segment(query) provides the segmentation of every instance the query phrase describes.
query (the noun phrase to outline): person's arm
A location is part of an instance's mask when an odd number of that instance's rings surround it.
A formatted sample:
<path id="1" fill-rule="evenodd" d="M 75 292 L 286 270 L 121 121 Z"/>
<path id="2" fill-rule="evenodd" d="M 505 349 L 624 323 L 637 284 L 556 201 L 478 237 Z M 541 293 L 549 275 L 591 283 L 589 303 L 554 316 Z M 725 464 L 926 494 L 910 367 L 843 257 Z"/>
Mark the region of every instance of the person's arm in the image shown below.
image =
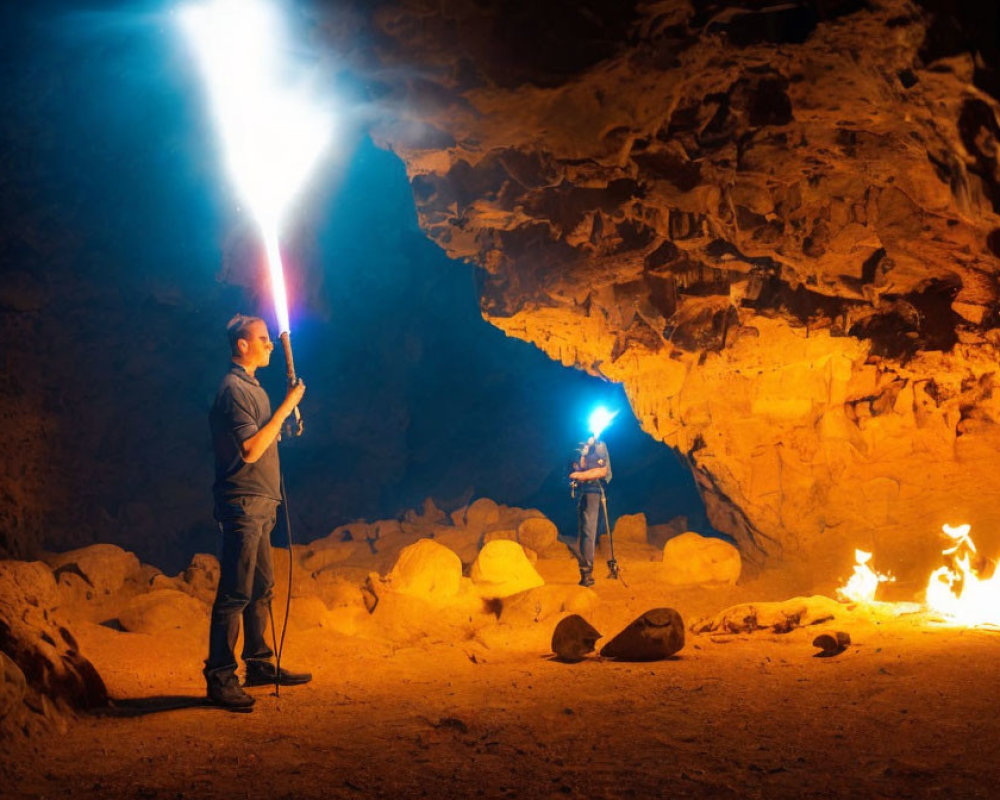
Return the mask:
<path id="1" fill-rule="evenodd" d="M 241 453 L 245 462 L 250 463 L 257 462 L 280 434 L 282 424 L 300 402 L 305 390 L 305 385 L 300 379 L 295 385 L 289 388 L 285 398 L 273 414 L 269 421 L 253 435 L 241 443 Z"/>
<path id="2" fill-rule="evenodd" d="M 604 478 L 608 472 L 607 465 L 586 470 L 572 472 L 569 476 L 571 480 L 582 481 L 598 480 Z"/>

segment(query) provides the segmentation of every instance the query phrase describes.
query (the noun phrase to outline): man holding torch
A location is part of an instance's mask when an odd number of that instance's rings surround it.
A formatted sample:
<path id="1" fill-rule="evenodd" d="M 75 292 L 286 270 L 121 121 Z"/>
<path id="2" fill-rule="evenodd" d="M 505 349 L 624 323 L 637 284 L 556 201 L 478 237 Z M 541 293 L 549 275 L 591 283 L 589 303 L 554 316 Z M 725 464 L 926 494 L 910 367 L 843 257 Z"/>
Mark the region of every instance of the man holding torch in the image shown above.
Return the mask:
<path id="1" fill-rule="evenodd" d="M 282 494 L 277 443 L 282 425 L 301 402 L 306 386 L 299 380 L 290 386 L 283 401 L 272 415 L 268 396 L 255 377 L 256 369 L 268 366 L 274 346 L 264 320 L 238 314 L 227 325 L 232 365 L 221 383 L 209 416 L 215 459 L 214 512 L 221 534 L 219 586 L 211 615 L 208 657 L 204 668 L 208 698 L 216 704 L 233 711 L 251 711 L 255 699 L 243 691 L 236 676 L 235 648 L 242 616 L 244 637 L 242 657 L 246 665 L 246 686 L 273 684 L 294 685 L 311 681 L 311 675 L 275 667 L 271 660 L 274 655 L 265 638 L 274 582 L 270 540 Z"/>

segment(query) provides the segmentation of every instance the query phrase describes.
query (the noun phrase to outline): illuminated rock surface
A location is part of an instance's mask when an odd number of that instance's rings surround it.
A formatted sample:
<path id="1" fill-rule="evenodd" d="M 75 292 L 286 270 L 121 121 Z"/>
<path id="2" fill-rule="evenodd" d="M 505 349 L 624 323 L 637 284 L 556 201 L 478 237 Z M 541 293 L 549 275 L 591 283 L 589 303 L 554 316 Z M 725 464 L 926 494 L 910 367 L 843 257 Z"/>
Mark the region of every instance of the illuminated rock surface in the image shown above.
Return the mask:
<path id="1" fill-rule="evenodd" d="M 391 587 L 396 591 L 421 597 L 431 600 L 444 600 L 452 597 L 458 593 L 462 572 L 462 564 L 457 555 L 447 548 L 429 539 L 422 539 L 403 549 L 387 580 Z"/>
<path id="2" fill-rule="evenodd" d="M 450 255 L 484 267 L 481 303 L 485 317 L 510 335 L 532 342 L 556 360 L 623 383 L 644 429 L 689 458 L 714 525 L 735 538 L 750 569 L 771 562 L 828 566 L 842 561 L 856 544 L 873 549 L 902 576 L 920 572 L 939 551 L 935 530 L 944 520 L 970 520 L 1000 549 L 1000 495 L 990 465 L 999 445 L 994 377 L 1000 331 L 997 279 L 1000 248 L 1000 177 L 996 91 L 995 45 L 972 24 L 958 37 L 958 23 L 903 0 L 838 3 L 794 2 L 769 8 L 737 2 L 602 4 L 564 10 L 555 25 L 542 4 L 520 10 L 513 28 L 496 5 L 382 4 L 371 22 L 371 49 L 336 38 L 346 17 L 332 14 L 325 20 L 333 42 L 371 79 L 390 119 L 377 125 L 378 140 L 405 159 L 423 230 Z"/>
<path id="3" fill-rule="evenodd" d="M 544 581 L 531 564 L 521 545 L 509 540 L 494 540 L 484 545 L 471 569 L 470 576 L 477 588 L 486 596 L 501 598 L 544 585 Z"/>
<path id="4" fill-rule="evenodd" d="M 722 540 L 704 537 L 692 532 L 686 532 L 669 540 L 664 546 L 662 555 L 664 571 L 664 580 L 671 584 L 684 585 L 722 583 L 734 583 L 739 579 L 741 571 L 740 553 L 734 546 Z"/>

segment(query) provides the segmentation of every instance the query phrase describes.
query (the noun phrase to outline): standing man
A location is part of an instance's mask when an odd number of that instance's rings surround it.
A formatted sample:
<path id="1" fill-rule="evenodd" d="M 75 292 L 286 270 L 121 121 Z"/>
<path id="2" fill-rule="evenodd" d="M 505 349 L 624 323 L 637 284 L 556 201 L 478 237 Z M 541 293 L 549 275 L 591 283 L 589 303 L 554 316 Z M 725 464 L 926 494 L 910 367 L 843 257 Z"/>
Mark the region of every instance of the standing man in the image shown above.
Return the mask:
<path id="1" fill-rule="evenodd" d="M 593 571 L 595 550 L 604 484 L 612 479 L 609 455 L 605 443 L 595 435 L 590 437 L 580 448 L 578 458 L 569 477 L 579 495 L 578 506 L 578 542 L 579 564 L 581 577 L 579 584 L 586 587 L 594 585 Z"/>
<path id="2" fill-rule="evenodd" d="M 227 325 L 232 364 L 219 388 L 209 416 L 215 459 L 214 514 L 221 531 L 220 574 L 218 590 L 211 614 L 209 653 L 204 667 L 208 698 L 216 704 L 233 711 L 251 711 L 255 699 L 243 691 L 236 676 L 237 665 L 234 652 L 242 616 L 244 637 L 242 657 L 246 665 L 246 686 L 273 684 L 292 685 L 308 682 L 312 675 L 281 669 L 278 675 L 265 637 L 274 583 L 270 536 L 282 497 L 277 443 L 282 424 L 300 402 L 306 388 L 301 381 L 289 388 L 284 400 L 272 416 L 269 398 L 255 377 L 256 369 L 268 366 L 273 346 L 264 320 L 238 314 Z"/>

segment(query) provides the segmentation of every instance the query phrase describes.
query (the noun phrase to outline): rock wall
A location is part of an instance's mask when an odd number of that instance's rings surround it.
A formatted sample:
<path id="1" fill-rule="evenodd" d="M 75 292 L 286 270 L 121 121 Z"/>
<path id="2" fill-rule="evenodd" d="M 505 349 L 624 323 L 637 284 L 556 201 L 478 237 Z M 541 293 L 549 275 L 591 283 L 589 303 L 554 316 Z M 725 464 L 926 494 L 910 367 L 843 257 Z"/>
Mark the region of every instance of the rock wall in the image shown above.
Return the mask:
<path id="1" fill-rule="evenodd" d="M 378 140 L 405 160 L 423 230 L 450 255 L 484 267 L 481 296 L 484 317 L 510 335 L 531 341 L 554 359 L 622 383 L 645 430 L 688 456 L 716 527 L 735 536 L 749 563 L 850 563 L 853 546 L 875 548 L 880 564 L 914 577 L 936 559 L 940 523 L 967 520 L 989 553 L 1000 548 L 991 462 L 998 438 L 993 388 L 999 327 L 1000 171 L 995 51 L 976 41 L 996 14 L 979 8 L 975 18 L 901 0 L 794 2 L 769 7 L 753 2 L 651 2 L 628 5 L 591 3 L 381 3 L 371 15 L 341 7 L 319 19 L 331 42 L 369 82 Z"/>

